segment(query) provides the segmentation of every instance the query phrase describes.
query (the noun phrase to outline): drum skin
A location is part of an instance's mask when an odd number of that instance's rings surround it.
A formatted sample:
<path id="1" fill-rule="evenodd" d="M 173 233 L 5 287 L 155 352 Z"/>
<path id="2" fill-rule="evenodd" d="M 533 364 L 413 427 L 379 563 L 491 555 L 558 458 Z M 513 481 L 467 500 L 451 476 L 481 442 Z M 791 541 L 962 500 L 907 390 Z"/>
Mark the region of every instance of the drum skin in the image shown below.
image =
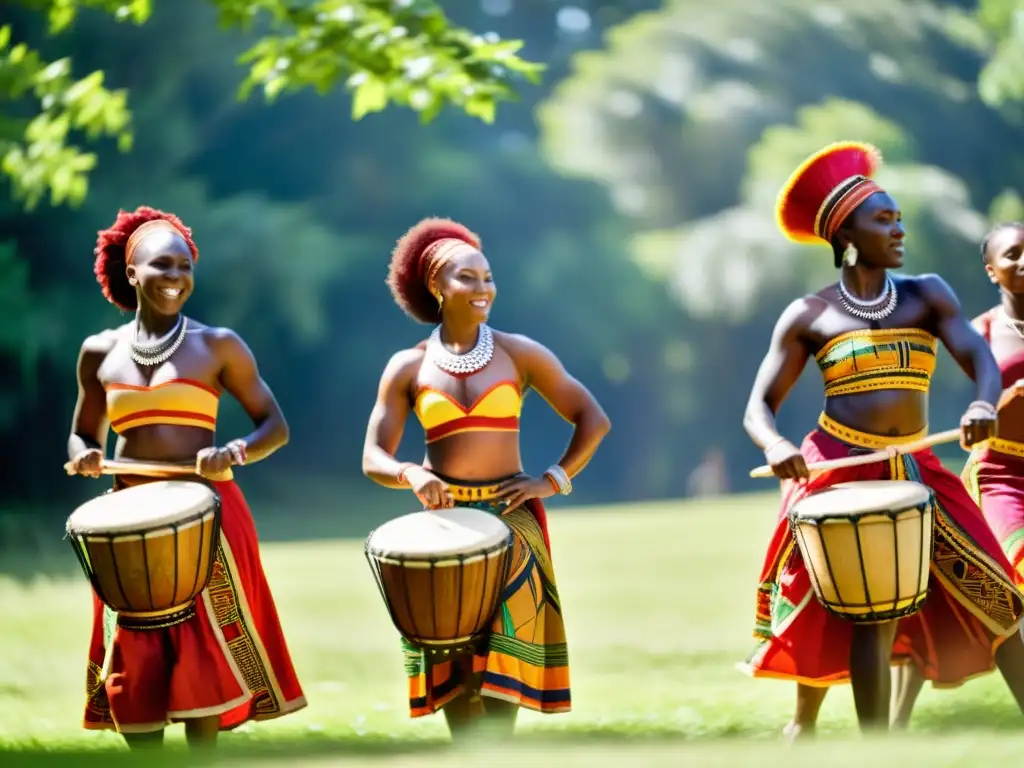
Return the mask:
<path id="1" fill-rule="evenodd" d="M 488 630 L 503 593 L 510 565 L 512 532 L 503 524 L 508 533 L 501 540 L 455 552 L 447 551 L 440 553 L 382 551 L 376 544 L 374 532 L 366 540 L 366 554 L 395 627 L 412 645 L 427 649 L 456 650 L 467 646 Z"/>
<path id="2" fill-rule="evenodd" d="M 906 481 L 863 481 L 833 486 L 798 502 L 790 513 L 792 530 L 809 573 L 817 598 L 827 610 L 848 620 L 860 623 L 888 621 L 911 615 L 920 609 L 926 599 L 934 538 L 933 494 L 926 487 Z"/>
<path id="3" fill-rule="evenodd" d="M 140 523 L 132 530 L 123 523 L 106 531 L 94 524 L 87 530 L 76 529 L 74 516 L 68 520 L 68 535 L 84 569 L 101 601 L 116 613 L 123 626 L 142 629 L 172 626 L 188 619 L 194 612 L 194 601 L 208 584 L 219 538 L 220 520 L 220 498 L 214 495 L 198 509 L 174 515 L 164 515 L 160 522 Z M 116 493 L 129 493 L 134 488 Z"/>

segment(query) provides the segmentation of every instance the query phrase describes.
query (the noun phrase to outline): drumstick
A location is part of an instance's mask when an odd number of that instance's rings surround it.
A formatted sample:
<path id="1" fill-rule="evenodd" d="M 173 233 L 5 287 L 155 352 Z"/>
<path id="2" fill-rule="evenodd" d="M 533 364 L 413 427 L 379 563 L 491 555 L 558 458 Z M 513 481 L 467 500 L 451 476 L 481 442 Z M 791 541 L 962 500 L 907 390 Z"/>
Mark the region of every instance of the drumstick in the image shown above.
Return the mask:
<path id="1" fill-rule="evenodd" d="M 961 429 L 953 429 L 931 435 L 927 437 L 901 445 L 892 446 L 887 449 L 866 454 L 816 462 L 807 465 L 808 470 L 812 473 L 820 472 L 872 463 L 889 459 L 893 455 L 912 453 L 940 444 L 958 441 L 961 435 Z M 770 465 L 762 465 L 752 470 L 748 475 L 752 478 L 766 478 L 775 477 Z"/>
<path id="2" fill-rule="evenodd" d="M 100 473 L 104 475 L 116 475 L 120 474 L 159 477 L 196 474 L 196 464 L 179 464 L 159 462 L 153 462 L 118 460 L 102 460 L 100 469 Z M 69 475 L 73 474 L 73 462 L 68 462 L 63 465 L 65 470 Z"/>

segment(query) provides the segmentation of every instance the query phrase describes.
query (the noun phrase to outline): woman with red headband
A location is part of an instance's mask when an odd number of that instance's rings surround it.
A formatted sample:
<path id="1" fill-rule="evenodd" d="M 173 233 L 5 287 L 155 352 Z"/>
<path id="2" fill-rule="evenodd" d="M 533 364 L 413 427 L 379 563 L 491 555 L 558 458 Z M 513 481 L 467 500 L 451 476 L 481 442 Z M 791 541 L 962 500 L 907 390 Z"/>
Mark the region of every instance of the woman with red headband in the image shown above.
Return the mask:
<path id="1" fill-rule="evenodd" d="M 411 717 L 425 716 L 443 709 L 453 739 L 469 733 L 471 727 L 490 721 L 498 734 L 511 735 L 519 706 L 547 714 L 570 711 L 568 654 L 560 601 L 552 565 L 543 498 L 572 492 L 574 478 L 585 467 L 611 426 L 608 418 L 588 390 L 565 370 L 553 353 L 530 338 L 490 329 L 487 322 L 496 294 L 495 282 L 478 238 L 462 225 L 445 219 L 424 219 L 407 232 L 394 249 L 387 281 L 396 302 L 413 320 L 436 326 L 426 342 L 393 355 L 382 373 L 377 399 L 370 415 L 363 456 L 363 472 L 386 488 L 411 489 L 427 509 L 469 504 L 502 517 L 514 532 L 513 569 L 489 637 L 481 651 L 437 664 L 404 640 Z M 529 387 L 537 391 L 575 430 L 562 457 L 537 478 L 523 474 L 518 435 L 522 400 Z M 416 415 L 425 431 L 426 455 L 422 464 L 401 462 L 395 457 L 410 412 Z"/>
<path id="2" fill-rule="evenodd" d="M 904 231 L 898 203 L 871 179 L 882 159 L 874 146 L 850 142 L 829 146 L 804 161 L 780 192 L 776 212 L 779 227 L 791 241 L 830 244 L 840 276 L 838 283 L 792 302 L 778 320 L 751 392 L 743 424 L 783 484 L 783 507 L 760 575 L 755 632 L 759 644 L 744 667 L 752 676 L 794 680 L 798 685 L 796 713 L 785 732 L 790 739 L 812 734 L 828 686 L 852 681 L 855 706 L 862 729 L 888 729 L 892 663 L 911 662 L 935 685 L 953 686 L 998 666 L 1024 710 L 1024 647 L 1018 631 L 1024 608 L 1019 578 L 979 510 L 955 475 L 944 469 L 931 450 L 899 455 L 887 461 L 809 475 L 807 464 L 916 441 L 927 432 L 927 398 L 939 340 L 975 382 L 976 394 L 961 420 L 962 443 L 968 447 L 994 436 L 1001 383 L 999 368 L 983 338 L 971 327 L 950 287 L 938 275 L 894 276 L 887 271 L 903 265 Z M 917 614 L 879 624 L 855 624 L 829 614 L 814 597 L 806 565 L 792 539 L 786 513 L 799 500 L 838 482 L 906 478 L 928 485 L 935 493 L 935 541 L 928 598 Z M 799 448 L 777 433 L 775 415 L 812 355 L 824 378 L 825 404 L 817 425 Z"/>
<path id="3" fill-rule="evenodd" d="M 133 212 L 120 211 L 111 229 L 99 232 L 94 270 L 107 300 L 122 310 L 136 312 L 132 322 L 85 339 L 78 361 L 79 394 L 67 447 L 74 473 L 98 477 L 110 427 L 117 435 L 116 458 L 157 462 L 195 462 L 199 475 L 220 495 L 221 535 L 211 579 L 190 618 L 164 629 L 134 629 L 120 625 L 94 594 L 93 629 L 88 658 L 84 728 L 118 730 L 132 747 L 160 745 L 167 723 L 183 722 L 190 745 L 212 745 L 219 731 L 233 728 L 247 721 L 272 719 L 306 706 L 261 564 L 254 521 L 230 468 L 265 459 L 288 441 L 288 424 L 246 344 L 231 330 L 206 326 L 185 317 L 182 310 L 194 287 L 193 270 L 199 255 L 189 230 L 175 215 L 142 206 Z M 224 391 L 237 399 L 257 426 L 250 435 L 216 448 L 214 441 L 219 399 Z M 147 478 L 119 475 L 114 490 L 145 482 Z"/>

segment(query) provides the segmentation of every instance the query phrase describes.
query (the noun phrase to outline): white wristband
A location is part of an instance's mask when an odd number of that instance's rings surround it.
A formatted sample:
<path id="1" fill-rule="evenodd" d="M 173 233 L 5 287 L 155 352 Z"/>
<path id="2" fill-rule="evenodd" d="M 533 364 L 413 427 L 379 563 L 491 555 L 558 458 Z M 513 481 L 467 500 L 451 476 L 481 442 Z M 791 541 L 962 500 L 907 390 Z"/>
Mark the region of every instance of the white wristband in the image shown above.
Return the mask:
<path id="1" fill-rule="evenodd" d="M 554 464 L 544 474 L 552 478 L 557 486 L 561 495 L 569 495 L 572 491 L 572 482 L 565 470 L 560 465 Z"/>
<path id="2" fill-rule="evenodd" d="M 994 416 L 997 414 L 997 407 L 988 401 L 976 400 L 969 403 L 968 410 L 974 408 L 983 409 Z"/>

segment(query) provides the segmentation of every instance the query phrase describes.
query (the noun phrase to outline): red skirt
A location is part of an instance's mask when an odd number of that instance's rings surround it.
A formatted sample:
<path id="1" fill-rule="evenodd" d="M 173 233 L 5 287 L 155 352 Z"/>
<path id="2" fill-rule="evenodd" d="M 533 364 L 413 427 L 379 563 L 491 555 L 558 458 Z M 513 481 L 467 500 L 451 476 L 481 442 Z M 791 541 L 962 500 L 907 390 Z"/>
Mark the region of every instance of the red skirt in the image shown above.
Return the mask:
<path id="1" fill-rule="evenodd" d="M 1017 571 L 1024 574 L 1024 445 L 999 439 L 990 441 L 990 445 L 974 451 L 965 466 L 962 478 L 969 492 L 980 507 L 985 518 L 1001 545 L 1007 557 Z"/>
<path id="2" fill-rule="evenodd" d="M 893 479 L 919 481 L 933 490 L 937 502 L 934 547 L 928 597 L 919 612 L 899 621 L 892 656 L 893 663 L 913 662 L 935 686 L 952 687 L 995 668 L 994 653 L 1003 640 L 1017 631 L 1024 609 L 1024 598 L 1017 585 L 1022 582 L 959 478 L 944 468 L 931 449 L 885 461 L 816 474 L 806 484 L 784 481 L 782 510 L 762 569 L 758 591 L 754 637 L 760 642 L 741 669 L 756 677 L 781 678 L 819 687 L 849 682 L 852 623 L 827 612 L 816 599 L 806 567 L 792 537 L 786 513 L 795 502 L 813 492 L 841 482 Z M 807 436 L 800 450 L 809 463 L 852 455 L 853 447 L 818 429 Z"/>
<path id="3" fill-rule="evenodd" d="M 213 484 L 221 499 L 221 533 L 210 583 L 197 600 L 195 615 L 186 622 L 161 630 L 129 630 L 117 626 L 114 616 L 93 593 L 93 628 L 88 654 L 84 727 L 88 729 L 114 729 L 125 734 L 159 731 L 171 722 L 218 715 L 221 730 L 230 730 L 247 721 L 272 719 L 304 708 L 306 702 L 290 657 L 272 597 L 260 560 L 256 527 L 242 492 L 232 480 Z M 108 642 L 114 643 L 107 679 L 101 677 Z"/>

